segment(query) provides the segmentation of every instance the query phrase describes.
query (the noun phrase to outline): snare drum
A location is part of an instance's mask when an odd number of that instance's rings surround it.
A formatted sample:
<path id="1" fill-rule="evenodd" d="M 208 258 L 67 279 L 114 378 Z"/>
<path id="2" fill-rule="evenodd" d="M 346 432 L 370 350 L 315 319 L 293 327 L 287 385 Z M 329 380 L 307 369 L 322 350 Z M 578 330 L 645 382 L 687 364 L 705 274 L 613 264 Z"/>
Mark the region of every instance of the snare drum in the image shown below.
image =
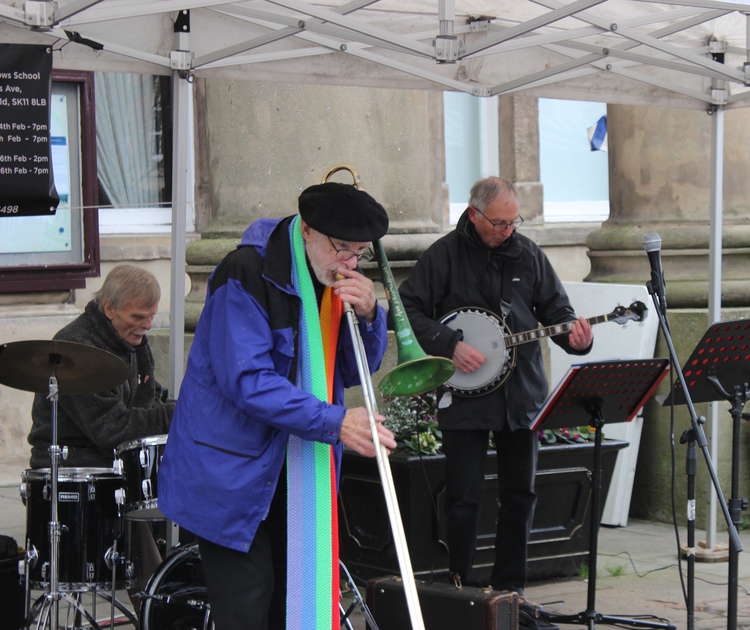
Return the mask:
<path id="1" fill-rule="evenodd" d="M 167 440 L 167 435 L 156 435 L 124 442 L 116 447 L 115 454 L 114 470 L 123 474 L 125 479 L 126 497 L 125 511 L 128 518 L 148 520 L 163 519 L 163 515 L 158 509 L 158 472 L 165 445 Z"/>
<path id="2" fill-rule="evenodd" d="M 58 468 L 58 521 L 61 526 L 59 550 L 58 577 L 61 591 L 81 591 L 111 588 L 111 553 L 114 540 L 121 535 L 121 510 L 123 481 L 122 476 L 106 468 L 62 468 Z M 27 552 L 30 556 L 29 570 L 31 583 L 37 588 L 47 589 L 50 578 L 50 562 L 49 525 L 51 514 L 52 479 L 50 468 L 25 470 L 22 476 L 20 491 L 27 508 Z"/>

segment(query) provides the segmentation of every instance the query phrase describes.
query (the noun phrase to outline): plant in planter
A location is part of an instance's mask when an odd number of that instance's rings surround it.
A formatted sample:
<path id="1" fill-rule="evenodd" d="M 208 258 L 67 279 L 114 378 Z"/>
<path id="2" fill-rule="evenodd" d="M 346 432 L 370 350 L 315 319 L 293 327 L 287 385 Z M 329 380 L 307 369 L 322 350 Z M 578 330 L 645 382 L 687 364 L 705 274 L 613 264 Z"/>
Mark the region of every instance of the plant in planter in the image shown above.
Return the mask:
<path id="1" fill-rule="evenodd" d="M 389 458 L 414 571 L 419 575 L 447 571 L 444 512 L 445 490 L 445 471 L 441 432 L 436 421 L 436 394 L 431 393 L 405 398 L 384 398 L 381 408 L 386 424 L 395 434 L 399 446 Z M 586 427 L 539 432 L 540 448 L 536 482 L 538 501 L 529 546 L 529 578 L 534 579 L 576 574 L 588 553 L 588 529 L 585 517 L 590 501 L 590 482 L 593 463 L 593 431 Z M 340 486 L 340 514 L 341 551 L 343 560 L 362 577 L 394 573 L 398 566 L 375 462 L 352 451 L 345 451 Z M 491 565 L 494 554 L 497 482 L 494 444 L 491 443 L 485 463 L 486 482 L 483 487 L 482 504 L 475 560 L 476 566 Z M 604 474 L 602 485 L 605 493 L 618 451 L 628 443 L 606 440 L 602 448 Z"/>
<path id="2" fill-rule="evenodd" d="M 384 397 L 384 410 L 385 424 L 394 434 L 398 443 L 398 449 L 404 453 L 414 455 L 434 455 L 442 452 L 442 435 L 436 420 L 437 398 L 435 391 L 411 397 Z M 595 428 L 588 426 L 538 430 L 538 438 L 541 446 L 593 442 L 595 438 Z M 490 449 L 495 450 L 494 437 L 490 433 Z"/>
<path id="3" fill-rule="evenodd" d="M 384 410 L 385 424 L 394 434 L 398 444 L 398 449 L 406 454 L 423 455 L 434 455 L 442 452 L 442 435 L 436 420 L 436 392 L 427 393 L 410 397 L 384 397 Z"/>

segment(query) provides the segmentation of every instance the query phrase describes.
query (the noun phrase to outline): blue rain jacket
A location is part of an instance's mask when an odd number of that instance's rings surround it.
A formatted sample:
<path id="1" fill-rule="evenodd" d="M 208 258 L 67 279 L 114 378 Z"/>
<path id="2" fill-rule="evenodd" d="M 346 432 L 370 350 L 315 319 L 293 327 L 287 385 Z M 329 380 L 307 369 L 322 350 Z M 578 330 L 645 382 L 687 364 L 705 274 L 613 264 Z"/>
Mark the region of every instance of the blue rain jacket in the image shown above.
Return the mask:
<path id="1" fill-rule="evenodd" d="M 260 521 L 266 518 L 285 457 L 288 434 L 335 445 L 337 470 L 343 445 L 337 440 L 344 415 L 344 387 L 360 384 L 349 329 L 342 320 L 334 379 L 334 404 L 325 403 L 295 386 L 298 363 L 298 333 L 302 302 L 292 285 L 289 228 L 292 217 L 281 220 L 262 219 L 253 223 L 244 233 L 240 246 L 225 257 L 209 278 L 206 301 L 195 334 L 159 472 L 159 508 L 170 519 L 209 541 L 241 551 L 248 551 Z M 374 322 L 359 324 L 371 371 L 378 369 L 387 343 L 385 313 L 379 305 Z"/>

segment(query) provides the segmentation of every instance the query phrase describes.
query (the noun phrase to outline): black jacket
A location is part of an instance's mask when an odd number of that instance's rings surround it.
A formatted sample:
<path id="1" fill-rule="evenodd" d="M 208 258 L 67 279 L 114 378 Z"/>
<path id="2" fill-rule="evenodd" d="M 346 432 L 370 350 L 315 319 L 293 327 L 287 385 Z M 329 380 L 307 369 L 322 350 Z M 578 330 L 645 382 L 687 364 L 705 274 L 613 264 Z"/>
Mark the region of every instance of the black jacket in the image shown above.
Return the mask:
<path id="1" fill-rule="evenodd" d="M 128 367 L 128 379 L 110 391 L 73 395 L 60 394 L 58 406 L 58 440 L 60 445 L 68 446 L 68 457 L 60 462 L 61 467 L 112 467 L 113 448 L 122 442 L 142 437 L 166 433 L 175 403 L 162 401 L 163 389 L 155 379 L 153 358 L 146 336 L 138 347 L 134 347 L 122 340 L 97 303 L 91 300 L 81 315 L 60 330 L 53 339 L 82 343 L 109 351 L 124 361 Z M 30 464 L 32 468 L 50 467 L 48 448 L 51 440 L 51 408 L 44 394 L 36 394 L 32 408 L 32 428 L 27 439 L 32 446 Z"/>
<path id="2" fill-rule="evenodd" d="M 503 267 L 511 264 L 509 276 L 511 280 L 509 325 L 514 333 L 534 329 L 541 323 L 545 326 L 573 320 L 575 315 L 562 284 L 541 249 L 528 238 L 517 232 L 497 248 L 489 248 L 482 242 L 465 212 L 454 230 L 438 240 L 423 253 L 407 279 L 400 287 L 400 294 L 416 336 L 426 353 L 451 358 L 461 334 L 439 323 L 440 317 L 457 308 L 479 306 L 501 315 Z M 451 406 L 438 411 L 440 427 L 451 429 L 509 429 L 527 428 L 544 401 L 548 390 L 541 350 L 538 341 L 517 346 L 517 363 L 510 377 L 500 389 L 475 398 L 460 397 L 454 393 Z M 586 354 L 588 349 L 579 353 L 570 347 L 567 334 L 552 339 L 570 354 Z"/>

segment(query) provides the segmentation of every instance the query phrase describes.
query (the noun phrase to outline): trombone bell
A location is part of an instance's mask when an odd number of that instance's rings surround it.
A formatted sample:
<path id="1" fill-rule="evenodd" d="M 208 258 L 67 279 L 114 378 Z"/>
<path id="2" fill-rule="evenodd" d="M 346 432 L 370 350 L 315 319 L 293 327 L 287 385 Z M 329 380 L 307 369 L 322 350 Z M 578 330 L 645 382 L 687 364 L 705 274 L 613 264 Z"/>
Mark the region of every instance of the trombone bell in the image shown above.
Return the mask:
<path id="1" fill-rule="evenodd" d="M 451 360 L 447 358 L 427 355 L 421 347 L 414 334 L 397 290 L 395 283 L 382 243 L 378 239 L 373 244 L 378 261 L 393 323 L 398 353 L 398 365 L 387 373 L 379 383 L 380 393 L 391 396 L 411 396 L 421 394 L 435 389 L 453 376 L 455 369 Z"/>
<path id="2" fill-rule="evenodd" d="M 426 355 L 415 337 L 397 290 L 393 276 L 381 242 L 378 240 L 373 242 L 387 297 L 398 349 L 398 365 L 387 373 L 380 381 L 379 388 L 382 394 L 393 396 L 412 396 L 428 392 L 437 388 L 453 376 L 455 369 L 451 360 L 446 358 Z M 330 169 L 322 179 L 322 183 L 326 183 L 332 175 L 340 171 L 346 171 L 351 175 L 354 187 L 360 189 L 360 182 L 358 174 L 350 165 L 337 165 Z"/>
<path id="3" fill-rule="evenodd" d="M 435 389 L 452 377 L 455 369 L 451 361 L 445 357 L 426 356 L 410 361 L 401 363 L 387 373 L 379 383 L 379 388 L 382 394 L 393 396 L 411 396 L 421 394 Z"/>

